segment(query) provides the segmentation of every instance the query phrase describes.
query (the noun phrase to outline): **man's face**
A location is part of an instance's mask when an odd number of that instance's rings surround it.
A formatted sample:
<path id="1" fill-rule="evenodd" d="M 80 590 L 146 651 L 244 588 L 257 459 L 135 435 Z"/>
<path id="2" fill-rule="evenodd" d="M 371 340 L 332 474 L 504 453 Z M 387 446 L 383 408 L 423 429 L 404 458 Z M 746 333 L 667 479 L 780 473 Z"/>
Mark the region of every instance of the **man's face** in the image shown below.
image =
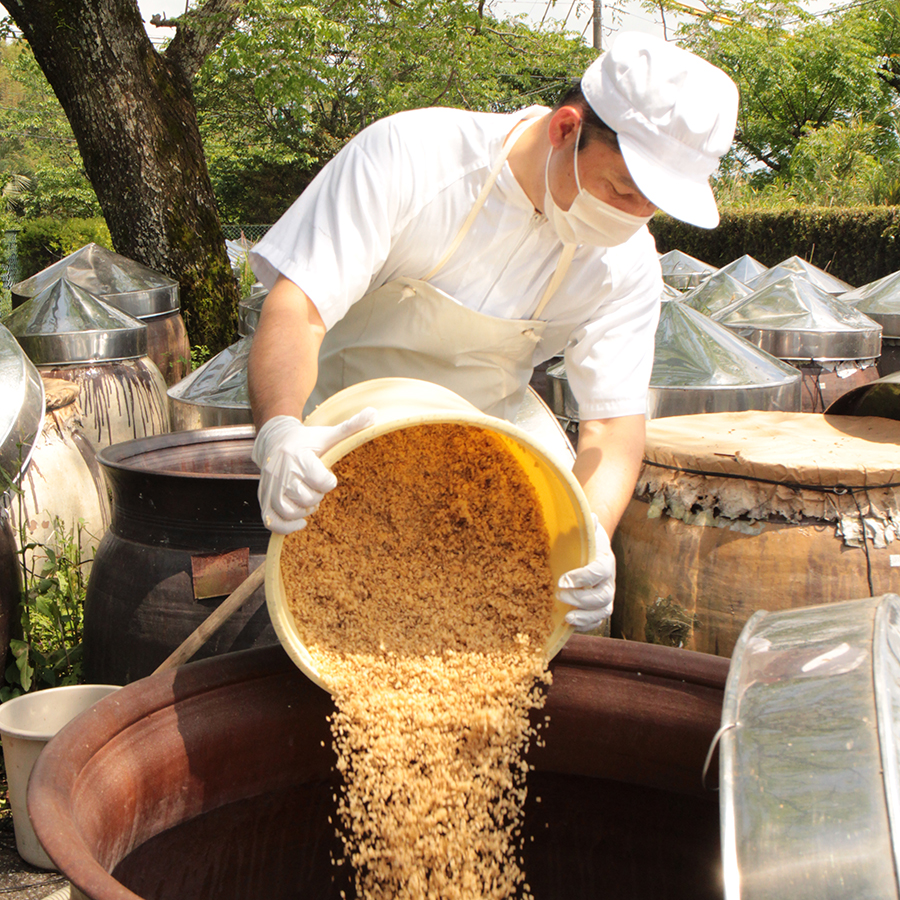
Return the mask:
<path id="1" fill-rule="evenodd" d="M 589 140 L 578 152 L 578 174 L 582 187 L 595 197 L 624 212 L 637 216 L 651 216 L 658 208 L 644 196 L 632 180 L 621 154 L 601 140 L 595 138 Z M 560 208 L 568 211 L 578 192 L 575 176 L 574 153 L 577 129 L 568 132 L 551 154 L 548 177 L 553 196 Z"/>

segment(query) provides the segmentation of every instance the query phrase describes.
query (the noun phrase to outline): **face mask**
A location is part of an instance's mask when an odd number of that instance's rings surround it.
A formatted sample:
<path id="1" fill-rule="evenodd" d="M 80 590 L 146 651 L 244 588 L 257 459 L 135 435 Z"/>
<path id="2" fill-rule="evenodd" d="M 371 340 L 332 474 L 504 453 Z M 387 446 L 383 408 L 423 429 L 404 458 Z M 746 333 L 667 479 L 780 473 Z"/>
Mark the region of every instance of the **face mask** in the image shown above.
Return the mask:
<path id="1" fill-rule="evenodd" d="M 549 152 L 545 168 L 545 189 L 544 212 L 552 226 L 563 243 L 587 244 L 604 247 L 611 247 L 624 243 L 649 221 L 652 216 L 641 217 L 630 214 L 600 200 L 581 187 L 578 171 L 578 148 L 581 132 L 580 123 L 575 143 L 574 164 L 575 176 L 578 193 L 568 211 L 562 210 L 555 202 L 550 191 L 548 178 L 550 157 L 554 149 Z"/>

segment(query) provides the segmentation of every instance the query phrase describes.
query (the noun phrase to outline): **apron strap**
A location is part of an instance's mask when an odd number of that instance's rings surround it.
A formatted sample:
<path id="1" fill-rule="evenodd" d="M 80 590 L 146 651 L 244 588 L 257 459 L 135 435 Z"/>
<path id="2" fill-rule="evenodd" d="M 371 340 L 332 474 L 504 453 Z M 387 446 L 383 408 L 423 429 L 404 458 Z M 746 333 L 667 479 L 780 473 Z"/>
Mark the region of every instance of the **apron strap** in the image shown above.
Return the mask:
<path id="1" fill-rule="evenodd" d="M 563 245 L 563 249 L 555 271 L 536 309 L 530 318 L 533 319 L 538 319 L 562 282 L 567 273 L 577 248 L 576 244 L 567 243 Z"/>
<path id="2" fill-rule="evenodd" d="M 517 123 L 505 140 L 498 159 L 489 174 L 473 206 L 455 238 L 442 257 L 430 272 L 425 275 L 422 280 L 428 281 L 443 267 L 456 251 L 462 242 L 484 204 L 498 177 L 506 160 L 516 141 L 527 128 L 542 113 L 537 112 L 524 118 Z"/>
<path id="3" fill-rule="evenodd" d="M 476 199 L 472 208 L 454 239 L 436 265 L 421 279 L 427 282 L 444 266 L 460 246 L 491 191 L 515 142 L 542 112 L 536 112 L 525 117 L 516 124 L 505 140 L 499 157 L 492 168 Z M 564 279 L 578 245 L 565 243 L 556 269 L 535 311 L 530 318 L 537 319 Z"/>

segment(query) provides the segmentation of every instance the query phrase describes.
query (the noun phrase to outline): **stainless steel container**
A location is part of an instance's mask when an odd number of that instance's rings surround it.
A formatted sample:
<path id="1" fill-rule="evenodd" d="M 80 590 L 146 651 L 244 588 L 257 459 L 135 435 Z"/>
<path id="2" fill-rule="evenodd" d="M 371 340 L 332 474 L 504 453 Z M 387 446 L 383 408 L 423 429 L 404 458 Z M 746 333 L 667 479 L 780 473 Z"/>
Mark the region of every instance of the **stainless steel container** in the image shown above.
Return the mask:
<path id="1" fill-rule="evenodd" d="M 268 289 L 261 288 L 252 292 L 248 297 L 241 300 L 238 309 L 238 331 L 241 336 L 249 336 L 255 332 L 261 312 L 263 303 L 268 294 Z"/>
<path id="2" fill-rule="evenodd" d="M 662 306 L 655 342 L 655 353 L 648 398 L 648 417 L 653 418 L 701 413 L 751 410 L 796 411 L 800 409 L 802 375 L 797 369 L 761 350 L 691 307 L 676 301 Z"/>
<path id="3" fill-rule="evenodd" d="M 678 250 L 672 250 L 660 256 L 659 260 L 664 282 L 674 288 L 681 291 L 696 287 L 716 271 L 715 267 Z"/>
<path id="4" fill-rule="evenodd" d="M 217 426 L 251 424 L 252 420 L 248 389 L 247 366 L 252 340 L 252 335 L 241 339 L 216 355 L 180 382 L 168 389 L 173 431 L 192 430 Z"/>
<path id="5" fill-rule="evenodd" d="M 816 286 L 797 273 L 790 273 L 768 286 L 755 290 L 749 296 L 712 316 L 715 320 L 779 359 L 791 361 L 855 361 L 876 359 L 881 351 L 881 326 L 852 307 Z"/>
<path id="6" fill-rule="evenodd" d="M 797 369 L 759 349 L 680 301 L 663 303 L 656 335 L 654 363 L 648 393 L 648 417 L 653 418 L 700 413 L 751 410 L 800 411 L 802 375 Z M 578 407 L 567 381 L 564 361 L 546 370 L 553 392 L 553 410 L 559 416 L 578 420 Z"/>
<path id="7" fill-rule="evenodd" d="M 726 900 L 818 900 L 822 898 L 897 898 L 900 861 L 900 768 L 897 749 L 900 732 L 900 598 L 893 594 L 775 613 L 757 612 L 747 623 L 733 652 L 723 707 L 720 752 L 720 822 Z"/>
<path id="8" fill-rule="evenodd" d="M 18 306 L 41 293 L 60 278 L 64 278 L 112 306 L 143 322 L 147 327 L 147 351 L 169 384 L 175 383 L 190 371 L 190 346 L 180 308 L 179 283 L 173 279 L 94 243 L 90 243 L 12 288 L 13 305 Z"/>
<path id="9" fill-rule="evenodd" d="M 16 483 L 28 464 L 42 427 L 45 403 L 43 382 L 38 371 L 9 330 L 0 324 L 0 476 L 2 483 L 0 490 L 6 500 L 10 499 L 5 493 L 10 484 Z"/>
<path id="10" fill-rule="evenodd" d="M 147 325 L 107 304 L 65 278 L 57 278 L 44 290 L 8 315 L 4 321 L 43 375 L 75 382 L 80 387 L 79 400 L 85 434 L 97 450 L 116 442 L 168 432 L 170 428 L 165 383 L 157 366 L 147 355 Z"/>
<path id="11" fill-rule="evenodd" d="M 879 280 L 842 294 L 839 298 L 881 325 L 883 330 L 882 341 L 882 353 L 877 365 L 880 376 L 885 376 L 900 370 L 900 272 L 895 272 Z"/>
<path id="12" fill-rule="evenodd" d="M 575 460 L 575 451 L 565 429 L 551 409 L 533 388 L 529 387 L 526 391 L 513 423 L 539 441 L 546 451 L 553 456 L 559 465 L 571 470 Z"/>
<path id="13" fill-rule="evenodd" d="M 564 360 L 559 360 L 548 367 L 546 372 L 551 394 L 551 401 L 550 406 L 556 416 L 561 419 L 572 422 L 577 422 L 579 418 L 578 404 L 568 382 Z"/>

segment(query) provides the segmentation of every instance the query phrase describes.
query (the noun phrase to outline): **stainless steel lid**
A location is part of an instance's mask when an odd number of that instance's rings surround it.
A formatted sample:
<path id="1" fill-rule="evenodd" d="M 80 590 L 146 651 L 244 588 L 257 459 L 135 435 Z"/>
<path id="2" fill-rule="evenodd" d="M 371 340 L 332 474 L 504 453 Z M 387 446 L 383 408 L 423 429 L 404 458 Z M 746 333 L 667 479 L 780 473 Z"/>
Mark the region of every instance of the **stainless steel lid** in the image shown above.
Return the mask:
<path id="1" fill-rule="evenodd" d="M 650 381 L 650 387 L 682 388 L 709 387 L 725 390 L 795 383 L 800 384 L 803 375 L 797 369 L 761 350 L 710 318 L 679 301 L 663 305 L 655 337 L 655 356 Z"/>
<path id="2" fill-rule="evenodd" d="M 876 380 L 857 387 L 838 397 L 825 411 L 825 415 L 856 416 L 868 416 L 900 420 L 900 371 L 896 371 Z"/>
<path id="3" fill-rule="evenodd" d="M 655 353 L 648 394 L 648 414 L 651 418 L 707 412 L 757 409 L 795 411 L 800 410 L 802 372 L 747 342 L 728 329 L 678 300 L 663 304 L 655 338 Z M 578 405 L 568 383 L 564 361 L 546 368 L 552 394 L 551 407 L 558 417 L 578 420 Z"/>
<path id="4" fill-rule="evenodd" d="M 664 283 L 661 298 L 661 302 L 667 302 L 674 299 L 679 301 L 685 295 L 680 291 L 668 284 Z"/>
<path id="5" fill-rule="evenodd" d="M 688 306 L 708 316 L 724 309 L 733 303 L 749 295 L 752 291 L 732 275 L 724 271 L 720 270 L 705 280 L 702 284 L 686 293 L 683 297 L 683 302 Z"/>
<path id="6" fill-rule="evenodd" d="M 198 406 L 249 410 L 250 406 L 247 373 L 247 363 L 252 343 L 252 335 L 241 339 L 210 359 L 196 370 L 168 389 L 168 394 L 173 404 L 180 403 Z"/>
<path id="7" fill-rule="evenodd" d="M 883 326 L 883 337 L 900 338 L 900 272 L 895 272 L 883 278 L 839 295 L 839 299 L 851 305 Z"/>
<path id="8" fill-rule="evenodd" d="M 716 270 L 714 266 L 701 261 L 679 250 L 672 250 L 660 256 L 659 260 L 662 273 L 663 281 L 678 290 L 684 290 L 695 287 Z"/>
<path id="9" fill-rule="evenodd" d="M 769 353 L 783 360 L 808 361 L 867 360 L 877 358 L 881 351 L 881 326 L 849 305 L 815 286 L 799 274 L 790 273 L 778 281 L 754 292 L 714 315 L 714 319 Z"/>
<path id="10" fill-rule="evenodd" d="M 889 595 L 772 613 L 758 612 L 747 622 L 733 653 L 723 705 L 720 750 L 720 823 L 726 900 L 811 900 L 821 898 L 897 898 L 900 861 L 900 766 L 897 759 L 900 734 L 900 597 Z"/>
<path id="11" fill-rule="evenodd" d="M 756 290 L 774 283 L 786 275 L 791 273 L 799 275 L 820 289 L 829 294 L 838 295 L 852 289 L 852 286 L 797 256 L 793 256 L 774 266 L 747 282 L 748 286 Z"/>
<path id="12" fill-rule="evenodd" d="M 232 269 L 238 272 L 249 266 L 249 259 L 248 255 L 252 245 L 249 241 L 245 241 L 226 240 L 226 250 Z"/>
<path id="13" fill-rule="evenodd" d="M 647 414 L 651 418 L 729 411 L 761 410 L 800 411 L 802 372 L 751 344 L 705 315 L 679 301 L 663 305 L 656 334 L 654 363 L 649 385 Z"/>
<path id="14" fill-rule="evenodd" d="M 38 366 L 136 359 L 147 355 L 147 327 L 144 323 L 95 297 L 86 290 L 63 277 L 57 279 L 40 293 L 5 317 L 4 322 L 31 360 Z"/>
<path id="15" fill-rule="evenodd" d="M 751 256 L 746 254 L 717 270 L 730 275 L 740 282 L 745 284 L 754 278 L 766 271 L 767 267 Z"/>
<path id="16" fill-rule="evenodd" d="M 35 296 L 62 277 L 83 288 L 106 303 L 140 319 L 169 314 L 180 309 L 179 283 L 173 279 L 94 243 L 90 243 L 50 266 L 12 287 L 13 305 L 17 306 Z"/>
<path id="17" fill-rule="evenodd" d="M 15 483 L 27 466 L 32 454 L 35 442 L 41 431 L 45 410 L 45 396 L 43 382 L 34 364 L 30 361 L 13 335 L 6 327 L 0 325 L 0 467 L 1 473 L 0 494 L 5 494 L 11 483 Z"/>
<path id="18" fill-rule="evenodd" d="M 252 292 L 248 297 L 241 300 L 238 309 L 238 333 L 242 336 L 247 336 L 253 334 L 257 327 L 263 303 L 268 294 L 268 289 L 263 288 Z"/>

